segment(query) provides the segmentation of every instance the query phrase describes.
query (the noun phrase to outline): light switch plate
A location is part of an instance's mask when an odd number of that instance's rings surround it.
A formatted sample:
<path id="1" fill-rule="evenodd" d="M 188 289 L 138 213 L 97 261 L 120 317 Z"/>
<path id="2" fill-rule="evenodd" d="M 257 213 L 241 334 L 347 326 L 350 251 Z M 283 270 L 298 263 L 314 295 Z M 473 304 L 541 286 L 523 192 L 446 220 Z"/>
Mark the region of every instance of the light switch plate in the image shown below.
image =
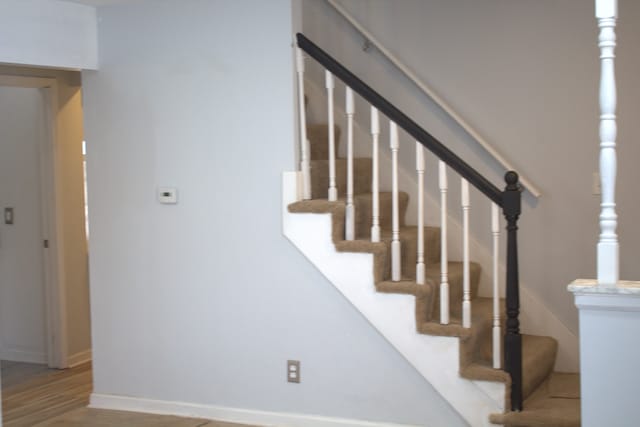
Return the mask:
<path id="1" fill-rule="evenodd" d="M 158 201 L 163 204 L 177 204 L 177 189 L 168 187 L 162 187 L 158 189 Z"/>

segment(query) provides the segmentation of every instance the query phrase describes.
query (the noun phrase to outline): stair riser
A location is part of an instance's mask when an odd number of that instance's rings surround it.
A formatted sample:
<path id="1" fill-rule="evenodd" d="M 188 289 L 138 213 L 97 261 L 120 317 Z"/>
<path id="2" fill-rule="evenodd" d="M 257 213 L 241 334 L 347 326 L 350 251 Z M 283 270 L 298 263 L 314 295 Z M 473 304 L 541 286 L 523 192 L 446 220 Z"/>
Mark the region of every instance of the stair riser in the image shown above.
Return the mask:
<path id="1" fill-rule="evenodd" d="M 311 173 L 312 195 L 312 199 L 327 199 L 329 186 L 329 164 L 327 160 L 312 160 L 310 169 Z M 363 159 L 359 158 L 354 160 L 354 194 L 371 193 L 371 163 L 370 159 Z M 339 159 L 336 159 L 336 182 L 339 198 L 346 197 L 347 183 L 347 164 L 346 159 Z"/>
<path id="2" fill-rule="evenodd" d="M 455 272 L 450 272 L 448 279 L 449 291 L 449 299 L 450 317 L 455 317 L 460 318 L 462 314 L 463 288 L 463 277 L 460 271 Z M 470 282 L 471 300 L 477 297 L 481 267 L 476 263 L 470 263 Z M 439 306 L 440 302 L 440 276 L 431 278 L 436 283 L 434 295 L 433 308 L 432 313 L 434 314 L 431 320 L 438 321 L 440 314 Z"/>
<path id="3" fill-rule="evenodd" d="M 307 138 L 310 144 L 310 160 L 326 160 L 329 158 L 328 131 L 328 126 L 324 124 L 307 125 Z M 341 131 L 339 127 L 335 125 L 335 150 L 336 156 L 339 151 L 339 147 Z"/>
<path id="4" fill-rule="evenodd" d="M 371 194 L 363 194 L 356 197 L 354 201 L 356 220 L 356 235 L 358 239 L 370 239 L 371 235 L 371 231 L 373 210 Z M 379 218 L 380 228 L 384 230 L 392 230 L 392 200 L 391 193 L 385 192 L 379 194 Z M 399 223 L 400 227 L 405 227 L 405 219 L 409 198 L 407 194 L 403 192 L 398 196 L 399 206 Z"/>

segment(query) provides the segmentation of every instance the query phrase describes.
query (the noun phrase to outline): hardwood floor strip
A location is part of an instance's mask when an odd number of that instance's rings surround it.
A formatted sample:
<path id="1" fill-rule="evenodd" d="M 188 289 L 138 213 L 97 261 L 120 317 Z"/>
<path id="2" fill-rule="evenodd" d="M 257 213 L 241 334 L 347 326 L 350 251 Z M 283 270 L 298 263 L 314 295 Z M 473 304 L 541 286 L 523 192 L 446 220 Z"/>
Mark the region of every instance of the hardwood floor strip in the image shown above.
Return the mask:
<path id="1" fill-rule="evenodd" d="M 199 419 L 94 409 L 87 408 L 92 387 L 92 375 L 91 364 L 87 363 L 71 369 L 62 371 L 41 372 L 33 379 L 4 388 L 2 394 L 4 427 L 116 427 L 129 426 L 144 427 L 148 426 L 161 427 L 252 427 L 243 425 Z"/>
<path id="2" fill-rule="evenodd" d="M 3 419 L 5 427 L 23 427 L 32 426 L 78 409 L 86 407 L 89 401 L 89 396 L 92 390 L 92 377 L 91 364 L 87 363 L 72 369 L 61 371 L 47 372 L 21 384 L 9 387 L 3 390 Z"/>

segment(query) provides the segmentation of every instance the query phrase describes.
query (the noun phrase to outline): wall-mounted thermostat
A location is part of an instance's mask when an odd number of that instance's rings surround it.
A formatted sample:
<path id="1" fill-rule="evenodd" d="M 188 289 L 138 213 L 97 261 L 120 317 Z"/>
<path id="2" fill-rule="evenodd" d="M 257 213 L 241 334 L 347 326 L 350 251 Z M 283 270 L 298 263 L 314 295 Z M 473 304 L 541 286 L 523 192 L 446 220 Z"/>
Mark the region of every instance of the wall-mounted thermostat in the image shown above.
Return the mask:
<path id="1" fill-rule="evenodd" d="M 177 204 L 177 188 L 162 187 L 158 189 L 158 201 L 163 204 Z"/>

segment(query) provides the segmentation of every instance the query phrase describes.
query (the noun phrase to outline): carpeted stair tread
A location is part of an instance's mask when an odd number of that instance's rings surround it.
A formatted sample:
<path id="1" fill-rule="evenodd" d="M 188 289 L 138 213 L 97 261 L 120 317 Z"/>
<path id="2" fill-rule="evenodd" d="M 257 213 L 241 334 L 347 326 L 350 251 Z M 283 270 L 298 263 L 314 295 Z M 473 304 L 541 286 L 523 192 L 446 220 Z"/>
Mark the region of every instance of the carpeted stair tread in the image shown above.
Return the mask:
<path id="1" fill-rule="evenodd" d="M 427 285 L 420 285 L 415 282 L 415 280 L 402 280 L 397 282 L 391 281 L 381 281 L 375 284 L 378 292 L 387 293 L 408 294 L 416 296 L 430 296 L 433 292 L 432 287 Z"/>
<path id="2" fill-rule="evenodd" d="M 304 200 L 292 203 L 287 206 L 288 211 L 292 213 L 330 214 L 332 219 L 332 241 L 336 244 L 344 239 L 344 229 L 345 205 L 343 201 L 331 202 L 325 199 L 326 200 Z"/>
<path id="3" fill-rule="evenodd" d="M 371 215 L 370 194 L 354 194 L 354 201 L 356 220 L 356 240 L 361 241 L 370 241 Z M 288 211 L 292 213 L 332 213 L 339 209 L 344 210 L 346 201 L 344 197 L 340 197 L 337 201 L 331 202 L 326 197 L 295 202 L 288 206 Z M 404 192 L 399 192 L 399 211 L 401 218 L 401 240 L 406 241 L 408 245 L 407 250 L 411 248 L 416 251 L 417 226 L 404 230 L 404 218 L 408 204 L 409 196 Z M 390 192 L 380 192 L 380 201 L 381 227 L 390 227 L 390 219 L 392 206 Z M 439 236 L 436 228 L 426 227 L 425 232 L 425 247 L 430 248 L 437 244 L 437 250 L 426 250 L 426 256 L 427 262 L 437 255 L 433 252 L 439 253 Z M 357 229 L 365 228 L 360 225 L 364 217 L 368 217 L 367 225 L 369 232 L 366 236 L 358 235 Z M 391 231 L 383 228 L 380 233 L 383 240 L 387 237 L 391 241 Z M 358 249 L 353 252 L 367 252 L 367 250 Z M 333 241 L 344 240 L 344 234 L 339 239 Z"/>
<path id="4" fill-rule="evenodd" d="M 459 261 L 448 261 L 448 281 L 450 288 L 450 301 L 456 300 L 452 295 L 452 284 L 460 282 L 462 285 L 463 275 L 463 263 Z M 471 299 L 477 298 L 478 284 L 479 280 L 474 280 L 475 275 L 479 277 L 481 270 L 481 266 L 475 262 L 470 262 L 469 267 L 471 279 Z M 441 267 L 439 261 L 438 263 L 426 265 L 426 280 L 439 285 L 441 280 Z M 462 301 L 461 297 L 458 301 Z"/>
<path id="5" fill-rule="evenodd" d="M 462 301 L 463 297 L 463 263 L 456 261 L 448 262 L 448 275 L 449 293 L 450 301 Z M 440 263 L 427 265 L 426 272 L 426 282 L 434 284 L 434 300 L 432 303 L 431 320 L 436 320 L 440 318 L 440 306 L 439 302 L 440 296 Z M 470 266 L 470 275 L 471 299 L 477 298 L 481 270 L 481 266 L 477 263 L 471 261 Z M 450 318 L 461 317 L 461 304 L 456 304 L 450 303 Z"/>
<path id="6" fill-rule="evenodd" d="M 523 358 L 522 362 L 523 372 L 523 395 L 525 399 L 533 393 L 550 375 L 554 364 L 557 351 L 557 343 L 555 339 L 549 337 L 522 334 L 522 350 Z M 461 371 L 461 375 L 465 378 L 476 380 L 495 381 L 510 383 L 510 377 L 505 371 L 493 369 L 490 362 L 486 360 L 477 360 L 465 367 Z"/>
<path id="7" fill-rule="evenodd" d="M 372 217 L 373 212 L 372 201 L 372 193 L 365 193 L 359 194 L 354 199 L 356 222 L 356 237 L 360 239 L 370 239 L 371 235 Z M 389 230 L 388 234 L 390 237 L 390 232 L 392 225 L 392 192 L 379 192 L 379 223 L 382 231 Z M 405 218 L 410 196 L 405 192 L 400 191 L 398 196 L 399 210 L 399 226 L 405 227 Z"/>
<path id="8" fill-rule="evenodd" d="M 579 399 L 581 395 L 580 388 L 580 375 L 576 373 L 567 373 L 553 372 L 549 379 L 549 385 L 548 383 L 550 397 L 556 398 Z"/>
<path id="9" fill-rule="evenodd" d="M 433 269 L 439 269 L 440 256 L 440 228 L 439 227 L 424 227 L 424 237 L 425 241 L 424 248 L 424 260 L 426 267 Z M 400 227 L 401 254 L 404 256 L 410 254 L 411 257 L 409 262 L 412 267 L 411 269 L 412 273 L 410 277 L 415 280 L 415 264 L 417 261 L 417 238 L 418 226 L 405 226 Z M 390 243 L 392 240 L 392 232 L 390 228 L 385 227 L 381 229 L 381 240 Z"/>
<path id="10" fill-rule="evenodd" d="M 328 160 L 328 124 L 307 124 L 307 139 L 309 140 L 310 148 L 310 160 Z M 336 153 L 338 153 L 341 131 L 337 124 L 334 128 L 335 142 L 335 147 Z"/>
<path id="11" fill-rule="evenodd" d="M 490 327 L 493 314 L 493 302 L 492 298 L 482 297 L 478 297 L 472 300 L 472 328 L 464 328 L 462 325 L 462 320 L 460 316 L 450 316 L 449 324 L 440 324 L 439 318 L 425 321 L 420 324 L 418 329 L 420 333 L 439 336 L 462 337 L 467 337 L 473 333 L 477 333 L 477 329 L 482 326 L 488 325 Z M 460 301 L 456 303 L 463 304 Z M 450 300 L 450 304 L 454 303 Z"/>
<path id="12" fill-rule="evenodd" d="M 327 200 L 317 199 L 310 200 L 303 200 L 299 201 L 289 204 L 287 208 L 290 213 L 331 213 L 338 209 L 344 210 L 344 202 L 342 201 L 331 202 Z"/>
<path id="13" fill-rule="evenodd" d="M 557 397 L 553 395 L 554 381 L 559 381 L 571 389 L 579 383 L 579 374 L 553 373 L 523 404 L 523 412 L 509 412 L 501 414 L 492 414 L 489 419 L 492 423 L 504 425 L 510 427 L 581 427 L 580 398 L 573 398 Z"/>
<path id="14" fill-rule="evenodd" d="M 328 160 L 311 160 L 310 165 L 312 199 L 322 198 L 326 199 L 328 197 L 329 179 L 329 164 Z M 371 174 L 372 168 L 371 159 L 367 158 L 354 158 L 354 194 L 371 193 Z M 336 176 L 336 184 L 339 197 L 344 197 L 347 189 L 347 160 L 343 158 L 335 158 Z"/>

